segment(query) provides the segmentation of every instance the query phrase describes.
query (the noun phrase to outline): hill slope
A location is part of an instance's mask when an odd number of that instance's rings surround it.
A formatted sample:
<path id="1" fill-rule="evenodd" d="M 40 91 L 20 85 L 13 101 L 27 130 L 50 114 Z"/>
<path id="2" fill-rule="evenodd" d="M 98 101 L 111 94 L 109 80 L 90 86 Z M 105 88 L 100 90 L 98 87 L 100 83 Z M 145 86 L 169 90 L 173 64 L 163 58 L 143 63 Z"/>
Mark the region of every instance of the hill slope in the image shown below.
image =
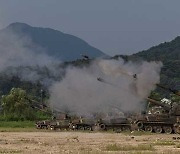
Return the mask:
<path id="1" fill-rule="evenodd" d="M 161 61 L 163 62 L 163 66 L 161 74 L 161 83 L 169 86 L 180 90 L 180 35 L 170 42 L 161 43 L 160 45 L 156 46 L 153 47 L 147 50 L 142 51 L 132 55 L 132 56 L 128 57 L 131 59 L 138 59 L 139 57 L 148 61 Z"/>
<path id="2" fill-rule="evenodd" d="M 25 36 L 29 37 L 32 41 L 34 43 L 39 46 L 43 48 L 45 53 L 51 56 L 53 56 L 59 59 L 64 61 L 68 61 L 75 60 L 81 57 L 81 54 L 89 55 L 91 57 L 96 57 L 105 56 L 105 54 L 101 51 L 91 46 L 86 42 L 79 38 L 72 35 L 66 34 L 59 31 L 48 28 L 33 27 L 23 23 L 13 23 L 6 27 L 7 28 L 1 30 L 0 33 L 7 31 L 12 31 L 21 36 Z M 28 47 L 31 48 L 31 46 Z"/>

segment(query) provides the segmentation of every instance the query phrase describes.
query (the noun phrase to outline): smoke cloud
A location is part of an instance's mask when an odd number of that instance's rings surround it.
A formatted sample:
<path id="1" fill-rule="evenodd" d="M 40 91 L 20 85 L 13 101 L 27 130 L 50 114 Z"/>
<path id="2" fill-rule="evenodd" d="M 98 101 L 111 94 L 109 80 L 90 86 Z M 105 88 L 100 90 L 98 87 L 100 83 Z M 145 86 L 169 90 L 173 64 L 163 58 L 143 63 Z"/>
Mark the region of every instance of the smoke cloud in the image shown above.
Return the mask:
<path id="1" fill-rule="evenodd" d="M 93 114 L 97 112 L 105 112 L 112 111 L 113 108 L 120 111 L 125 112 L 133 112 L 142 110 L 145 107 L 143 102 L 150 93 L 152 89 L 153 91 L 160 79 L 160 71 L 162 64 L 155 62 L 143 62 L 140 64 L 130 62 L 126 63 L 121 59 L 117 60 L 97 60 L 92 63 L 89 67 L 80 68 L 70 67 L 66 70 L 66 75 L 64 79 L 60 82 L 56 82 L 51 86 L 50 91 L 51 95 L 50 100 L 52 108 L 57 110 L 58 109 L 62 111 L 70 111 L 70 112 L 82 115 L 89 115 Z M 132 76 L 136 73 L 136 77 Z M 96 79 L 99 77 L 99 80 Z"/>
<path id="2" fill-rule="evenodd" d="M 62 70 L 58 71 L 56 71 L 56 70 L 61 62 L 57 60 L 53 57 L 48 56 L 48 55 L 43 53 L 43 48 L 39 46 L 32 42 L 31 38 L 26 35 L 26 36 L 20 33 L 22 32 L 17 33 L 12 30 L 9 28 L 0 32 L 0 55 L 1 53 L 0 60 L 0 71 L 9 76 L 17 76 L 22 80 L 34 82 L 39 81 L 41 81 L 43 85 L 45 85 L 49 86 L 52 82 L 50 76 L 49 77 L 45 77 L 44 72 L 39 70 L 49 71 L 51 75 L 51 77 L 56 77 L 61 74 L 62 74 Z"/>
<path id="3" fill-rule="evenodd" d="M 11 31 L 0 32 L 0 72 L 3 72 L 10 76 L 18 76 L 22 80 L 34 82 L 41 80 L 41 83 L 49 88 L 50 96 L 50 103 L 53 110 L 66 112 L 67 111 L 81 115 L 91 115 L 95 113 L 118 112 L 136 112 L 144 109 L 144 101 L 145 99 L 155 87 L 156 83 L 158 83 L 160 79 L 160 71 L 162 64 L 155 62 L 147 62 L 135 63 L 131 62 L 125 63 L 122 59 L 116 60 L 107 60 L 99 59 L 95 60 L 87 67 L 79 68 L 70 66 L 65 71 L 59 67 L 59 61 L 54 58 L 47 55 L 42 52 L 44 49 L 33 43 L 29 37 L 17 34 Z M 44 71 L 40 72 L 40 70 L 47 70 L 51 73 L 44 78 Z M 62 74 L 66 73 L 65 76 L 61 81 Z"/>

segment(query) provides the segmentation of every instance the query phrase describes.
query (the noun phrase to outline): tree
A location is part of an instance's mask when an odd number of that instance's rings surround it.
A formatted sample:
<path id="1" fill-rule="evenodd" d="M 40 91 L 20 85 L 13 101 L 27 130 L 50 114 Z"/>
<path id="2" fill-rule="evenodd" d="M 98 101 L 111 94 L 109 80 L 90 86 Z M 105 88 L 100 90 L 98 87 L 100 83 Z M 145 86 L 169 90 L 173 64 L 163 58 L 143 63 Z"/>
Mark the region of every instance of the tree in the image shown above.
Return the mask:
<path id="1" fill-rule="evenodd" d="M 31 107 L 31 103 L 25 90 L 24 90 L 20 88 L 12 88 L 9 94 L 7 95 L 3 95 L 1 100 L 2 112 L 5 119 L 10 120 L 30 120 L 34 119 L 35 115 L 33 109 Z"/>
<path id="2" fill-rule="evenodd" d="M 174 102 L 180 103 L 180 96 L 174 95 L 176 94 L 171 94 L 171 100 Z"/>

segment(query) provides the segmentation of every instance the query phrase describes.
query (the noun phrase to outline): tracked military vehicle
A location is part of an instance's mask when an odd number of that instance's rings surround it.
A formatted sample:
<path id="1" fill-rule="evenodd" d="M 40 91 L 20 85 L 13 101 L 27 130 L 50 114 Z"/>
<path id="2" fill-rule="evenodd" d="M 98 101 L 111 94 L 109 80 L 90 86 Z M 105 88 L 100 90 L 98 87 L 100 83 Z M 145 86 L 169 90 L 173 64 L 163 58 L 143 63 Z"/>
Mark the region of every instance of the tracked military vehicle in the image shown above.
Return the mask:
<path id="1" fill-rule="evenodd" d="M 150 132 L 161 133 L 163 132 L 169 134 L 174 132 L 176 133 L 180 133 L 180 105 L 176 103 L 172 103 L 171 105 L 167 104 L 164 104 L 158 101 L 148 98 L 147 99 L 148 101 L 153 104 L 157 106 L 161 106 L 166 112 L 162 114 L 146 114 L 135 117 L 134 124 L 135 122 L 140 130 L 144 130 Z"/>
<path id="2" fill-rule="evenodd" d="M 52 130 L 69 130 L 71 127 L 71 121 L 67 119 L 63 120 L 55 120 L 50 123 L 49 128 Z"/>
<path id="3" fill-rule="evenodd" d="M 98 123 L 97 121 L 95 128 L 96 126 L 97 130 L 107 130 L 111 129 L 116 132 L 118 133 L 122 131 L 130 131 L 131 129 L 131 125 L 130 120 L 124 117 L 120 117 L 120 118 L 107 119 L 102 119 L 98 120 Z"/>
<path id="4" fill-rule="evenodd" d="M 35 123 L 36 128 L 39 129 L 48 129 L 51 122 L 50 120 L 45 120 L 43 121 L 39 121 Z"/>
<path id="5" fill-rule="evenodd" d="M 94 119 L 90 119 L 81 118 L 77 119 L 76 119 L 72 121 L 72 126 L 73 130 L 87 130 L 92 131 L 96 122 Z"/>
<path id="6" fill-rule="evenodd" d="M 118 126 L 115 122 L 115 126 L 120 127 L 118 128 L 125 127 L 122 125 L 130 125 L 132 129 L 132 127 L 137 127 L 138 130 L 144 130 L 149 132 L 153 132 L 160 133 L 164 132 L 168 134 L 173 133 L 171 132 L 180 133 L 180 104 L 176 103 L 167 104 L 148 98 L 147 99 L 148 101 L 157 106 L 160 106 L 167 112 L 163 114 L 148 114 L 148 113 L 137 115 L 132 118 L 133 123 L 132 125 L 128 124 L 128 123 L 130 120 L 127 120 L 127 123 L 123 123 L 119 123 Z M 176 91 L 178 90 L 173 90 L 169 88 L 167 88 L 159 84 L 156 85 L 158 86 L 169 91 L 179 96 L 180 96 L 180 92 Z M 103 129 L 110 127 L 114 127 L 114 123 L 113 125 L 107 123 L 100 125 Z M 106 83 L 110 83 L 101 78 L 97 78 L 98 81 Z"/>

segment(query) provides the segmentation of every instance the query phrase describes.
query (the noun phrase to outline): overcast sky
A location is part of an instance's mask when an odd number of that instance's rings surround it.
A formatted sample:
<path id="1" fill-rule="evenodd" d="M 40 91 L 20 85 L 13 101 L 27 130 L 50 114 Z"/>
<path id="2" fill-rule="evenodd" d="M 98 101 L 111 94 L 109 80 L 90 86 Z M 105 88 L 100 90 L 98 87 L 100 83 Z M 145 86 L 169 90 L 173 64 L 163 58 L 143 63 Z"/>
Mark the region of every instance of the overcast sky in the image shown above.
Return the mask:
<path id="1" fill-rule="evenodd" d="M 140 50 L 147 49 L 162 42 L 171 40 L 180 34 L 180 0 L 0 0 L 0 28 L 2 28 L 13 22 L 23 22 L 32 25 L 32 26 L 47 27 L 53 28 L 79 37 L 83 39 L 93 46 L 101 50 L 110 55 L 121 54 L 129 54 L 134 53 Z"/>

